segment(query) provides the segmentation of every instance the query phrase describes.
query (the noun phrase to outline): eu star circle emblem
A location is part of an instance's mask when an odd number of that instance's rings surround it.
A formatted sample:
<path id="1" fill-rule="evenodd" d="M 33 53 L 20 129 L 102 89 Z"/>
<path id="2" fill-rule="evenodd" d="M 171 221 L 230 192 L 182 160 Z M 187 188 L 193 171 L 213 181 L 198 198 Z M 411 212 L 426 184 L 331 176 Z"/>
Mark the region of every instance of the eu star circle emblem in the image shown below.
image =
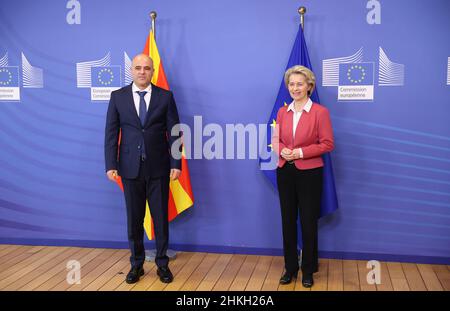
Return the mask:
<path id="1" fill-rule="evenodd" d="M 5 86 L 9 85 L 12 81 L 12 74 L 9 69 L 5 68 L 0 68 L 0 86 Z"/>
<path id="2" fill-rule="evenodd" d="M 358 65 L 352 65 L 347 71 L 347 79 L 352 83 L 357 84 L 362 82 L 365 78 L 366 74 L 365 70 L 362 66 Z"/>
<path id="3" fill-rule="evenodd" d="M 114 75 L 111 69 L 107 68 L 102 68 L 98 73 L 97 77 L 100 84 L 101 84 L 104 86 L 110 86 L 114 79 Z"/>

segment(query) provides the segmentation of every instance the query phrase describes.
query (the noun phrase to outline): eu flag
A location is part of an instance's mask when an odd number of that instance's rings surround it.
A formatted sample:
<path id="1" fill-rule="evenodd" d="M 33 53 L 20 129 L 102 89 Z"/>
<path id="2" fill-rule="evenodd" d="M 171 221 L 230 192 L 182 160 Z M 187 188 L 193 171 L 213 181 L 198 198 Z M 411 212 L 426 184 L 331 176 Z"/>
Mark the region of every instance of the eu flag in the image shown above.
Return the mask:
<path id="1" fill-rule="evenodd" d="M 331 159 L 328 153 L 322 156 L 324 161 L 323 176 L 323 182 L 322 199 L 320 217 L 324 216 L 334 211 L 338 208 L 338 204 L 335 186 Z M 300 25 L 295 41 L 286 69 L 296 65 L 302 65 L 312 70 L 312 68 L 303 32 Z M 284 77 L 282 77 L 282 81 L 279 90 L 277 98 L 272 111 L 270 117 L 267 127 L 267 144 L 270 144 L 271 136 L 271 126 L 275 122 L 278 110 L 285 104 L 290 104 L 292 100 L 284 83 Z M 277 188 L 276 175 L 276 170 L 263 170 L 263 172 L 271 182 L 275 188 Z M 311 100 L 316 103 L 320 103 L 318 92 L 316 87 L 311 97 Z M 260 163 L 264 162 L 264 160 L 260 159 Z M 301 239 L 299 239 L 299 243 L 301 243 Z"/>
<path id="2" fill-rule="evenodd" d="M 107 66 L 103 67 L 91 67 L 91 87 L 121 87 L 121 83 L 120 66 Z"/>
<path id="3" fill-rule="evenodd" d="M 18 67 L 15 67 L 7 66 L 5 67 L 0 67 L 0 87 L 19 87 L 19 72 Z"/>

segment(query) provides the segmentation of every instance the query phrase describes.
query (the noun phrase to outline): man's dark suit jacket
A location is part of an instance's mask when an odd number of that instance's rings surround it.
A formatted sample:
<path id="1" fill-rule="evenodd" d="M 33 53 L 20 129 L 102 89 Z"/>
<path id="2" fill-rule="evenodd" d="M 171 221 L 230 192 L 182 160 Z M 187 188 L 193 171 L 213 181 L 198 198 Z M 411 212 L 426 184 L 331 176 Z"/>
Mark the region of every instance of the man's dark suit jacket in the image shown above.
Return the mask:
<path id="1" fill-rule="evenodd" d="M 180 137 L 170 134 L 173 126 L 179 124 L 179 118 L 172 92 L 160 88 L 152 84 L 151 99 L 144 126 L 142 126 L 135 107 L 132 91 L 132 84 L 112 92 L 107 113 L 105 132 L 105 162 L 106 170 L 118 170 L 119 175 L 124 178 L 131 179 L 138 177 L 141 158 L 141 148 L 145 140 L 146 158 L 145 175 L 154 178 L 169 175 L 171 168 L 181 169 L 181 161 L 171 156 L 170 149 L 175 140 Z M 118 142 L 120 130 L 121 130 L 121 141 L 119 151 Z"/>

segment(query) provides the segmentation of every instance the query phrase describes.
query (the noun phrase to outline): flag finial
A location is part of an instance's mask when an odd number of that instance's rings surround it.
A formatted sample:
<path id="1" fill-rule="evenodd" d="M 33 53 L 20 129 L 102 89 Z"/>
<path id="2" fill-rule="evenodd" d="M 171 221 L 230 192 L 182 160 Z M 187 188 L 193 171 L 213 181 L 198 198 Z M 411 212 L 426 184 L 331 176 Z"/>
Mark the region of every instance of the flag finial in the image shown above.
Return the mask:
<path id="1" fill-rule="evenodd" d="M 155 23 L 157 15 L 156 11 L 151 11 L 150 13 L 151 23 L 152 21 L 152 26 L 153 34 L 155 34 Z"/>
<path id="2" fill-rule="evenodd" d="M 300 23 L 303 31 L 304 29 L 304 15 L 306 12 L 306 7 L 302 6 L 300 8 L 299 6 L 298 12 L 300 15 Z"/>

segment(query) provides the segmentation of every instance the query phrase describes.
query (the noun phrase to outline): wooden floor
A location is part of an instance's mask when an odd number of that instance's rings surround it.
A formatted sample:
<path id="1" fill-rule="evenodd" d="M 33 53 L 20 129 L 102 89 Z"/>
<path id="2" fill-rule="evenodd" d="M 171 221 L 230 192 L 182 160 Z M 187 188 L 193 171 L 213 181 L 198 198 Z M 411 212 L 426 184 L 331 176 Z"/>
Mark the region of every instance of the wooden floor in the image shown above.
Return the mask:
<path id="1" fill-rule="evenodd" d="M 179 252 L 175 260 L 171 261 L 170 267 L 176 279 L 168 285 L 161 283 L 157 277 L 154 263 L 144 263 L 145 275 L 138 283 L 131 285 L 125 283 L 124 279 L 129 269 L 129 251 L 121 249 L 95 249 L 89 248 L 0 245 L 0 290 L 25 290 L 46 291 L 50 290 L 87 291 L 146 291 L 193 291 L 197 290 L 214 291 L 304 291 L 300 281 L 286 285 L 279 285 L 279 279 L 283 271 L 283 258 L 275 256 L 239 255 L 224 254 Z M 365 261 L 325 259 L 320 259 L 319 271 L 315 276 L 314 291 L 450 291 L 450 266 L 386 262 L 381 262 L 381 285 L 367 285 L 366 276 L 368 272 Z M 81 284 L 69 285 L 66 279 L 68 271 L 66 265 L 69 260 L 78 260 L 81 265 Z"/>

